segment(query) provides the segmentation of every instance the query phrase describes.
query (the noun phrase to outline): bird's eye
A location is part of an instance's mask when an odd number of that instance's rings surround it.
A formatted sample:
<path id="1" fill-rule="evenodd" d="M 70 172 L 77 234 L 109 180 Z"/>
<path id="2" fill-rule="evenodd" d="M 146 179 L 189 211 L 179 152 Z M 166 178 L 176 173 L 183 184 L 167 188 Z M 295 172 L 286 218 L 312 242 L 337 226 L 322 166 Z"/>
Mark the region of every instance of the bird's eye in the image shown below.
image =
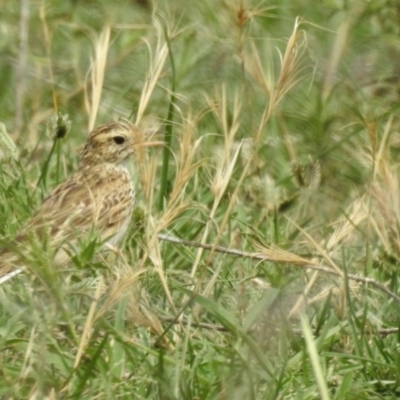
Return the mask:
<path id="1" fill-rule="evenodd" d="M 113 141 L 118 145 L 120 145 L 124 143 L 125 142 L 125 138 L 122 136 L 115 136 L 114 138 L 113 136 Z"/>

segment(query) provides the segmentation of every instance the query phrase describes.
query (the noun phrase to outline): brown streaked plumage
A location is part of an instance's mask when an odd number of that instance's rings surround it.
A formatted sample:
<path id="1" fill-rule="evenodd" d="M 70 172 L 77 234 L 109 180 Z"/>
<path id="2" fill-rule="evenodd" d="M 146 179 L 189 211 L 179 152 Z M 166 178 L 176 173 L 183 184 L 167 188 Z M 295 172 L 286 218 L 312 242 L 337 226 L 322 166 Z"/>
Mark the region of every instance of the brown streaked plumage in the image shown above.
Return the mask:
<path id="1" fill-rule="evenodd" d="M 127 163 L 136 146 L 146 146 L 160 144 L 159 142 L 145 142 L 139 129 L 127 121 L 120 121 L 107 123 L 96 128 L 89 135 L 81 156 L 79 170 L 68 179 L 56 187 L 42 203 L 23 232 L 18 235 L 15 241 L 16 246 L 22 248 L 28 236 L 34 233 L 39 240 L 46 235 L 55 249 L 59 248 L 56 254 L 55 264 L 63 264 L 68 258 L 65 248 L 78 244 L 78 238 L 87 235 L 93 230 L 100 235 L 101 240 L 110 245 L 114 246 L 122 240 L 127 230 L 132 215 L 135 198 L 135 192 L 133 182 L 127 167 Z M 0 280 L 16 268 L 21 268 L 18 256 L 7 249 L 3 249 L 0 253 Z"/>

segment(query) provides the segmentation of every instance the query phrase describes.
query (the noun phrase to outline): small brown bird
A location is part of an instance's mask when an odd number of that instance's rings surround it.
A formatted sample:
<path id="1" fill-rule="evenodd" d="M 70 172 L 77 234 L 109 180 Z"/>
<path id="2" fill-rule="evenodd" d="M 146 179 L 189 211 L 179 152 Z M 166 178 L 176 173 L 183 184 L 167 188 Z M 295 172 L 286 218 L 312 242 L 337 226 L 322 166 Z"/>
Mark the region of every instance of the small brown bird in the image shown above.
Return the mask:
<path id="1" fill-rule="evenodd" d="M 67 249 L 78 245 L 79 238 L 87 236 L 93 231 L 99 234 L 100 239 L 107 245 L 114 246 L 122 241 L 130 223 L 135 201 L 135 190 L 131 176 L 128 169 L 128 161 L 138 146 L 150 146 L 162 144 L 161 142 L 147 142 L 143 140 L 143 135 L 138 128 L 127 121 L 120 121 L 107 123 L 96 128 L 90 133 L 81 155 L 79 170 L 68 179 L 56 187 L 42 203 L 26 227 L 15 239 L 15 246 L 17 250 L 25 248 L 30 237 L 33 233 L 38 240 L 48 238 L 52 248 L 56 249 L 55 264 L 59 265 L 65 263 L 68 259 Z M 23 264 L 17 254 L 7 249 L 3 249 L 0 253 L 0 284 L 22 271 Z"/>

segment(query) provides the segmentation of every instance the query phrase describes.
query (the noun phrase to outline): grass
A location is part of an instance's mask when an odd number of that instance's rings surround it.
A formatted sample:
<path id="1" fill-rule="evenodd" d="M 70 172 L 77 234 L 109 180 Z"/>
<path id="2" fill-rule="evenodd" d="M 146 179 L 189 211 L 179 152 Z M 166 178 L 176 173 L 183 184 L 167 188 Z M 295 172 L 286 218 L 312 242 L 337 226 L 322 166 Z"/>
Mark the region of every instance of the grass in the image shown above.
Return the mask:
<path id="1" fill-rule="evenodd" d="M 92 126 L 121 117 L 129 118 L 145 130 L 166 136 L 167 148 L 138 154 L 133 168 L 139 197 L 128 237 L 118 255 L 101 253 L 96 238 L 88 238 L 64 269 L 53 269 L 53 249 L 33 241 L 27 262 L 30 271 L 0 286 L 0 399 L 122 399 L 395 399 L 399 397 L 399 263 L 400 259 L 398 73 L 399 9 L 389 0 L 373 2 L 294 2 L 261 3 L 253 1 L 156 1 L 28 2 L 4 2 L 0 19 L 0 86 L 1 157 L 0 166 L 0 247 L 12 245 L 12 240 L 50 190 L 76 170 L 81 146 Z"/>

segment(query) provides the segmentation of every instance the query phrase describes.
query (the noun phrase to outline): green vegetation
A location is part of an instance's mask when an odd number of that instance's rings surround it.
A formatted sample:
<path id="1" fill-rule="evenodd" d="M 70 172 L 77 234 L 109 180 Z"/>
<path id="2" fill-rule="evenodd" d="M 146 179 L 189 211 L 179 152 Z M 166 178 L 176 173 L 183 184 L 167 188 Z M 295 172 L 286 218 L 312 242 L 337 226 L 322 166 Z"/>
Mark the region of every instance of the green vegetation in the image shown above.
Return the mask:
<path id="1" fill-rule="evenodd" d="M 79 150 L 92 126 L 121 117 L 133 120 L 145 131 L 163 135 L 168 147 L 139 154 L 133 166 L 139 198 L 131 228 L 120 255 L 100 253 L 95 239 L 89 238 L 68 266 L 56 269 L 52 265 L 53 248 L 33 242 L 28 272 L 0 285 L 0 399 L 349 399 L 397 399 L 399 395 L 400 362 L 399 343 L 400 306 L 398 269 L 400 265 L 399 98 L 400 8 L 395 0 L 295 2 L 153 0 L 107 1 L 2 1 L 0 16 L 0 112 L 1 132 L 0 193 L 0 248 L 8 246 L 49 191 L 78 168 Z M 170 242 L 171 237 L 194 243 Z"/>

